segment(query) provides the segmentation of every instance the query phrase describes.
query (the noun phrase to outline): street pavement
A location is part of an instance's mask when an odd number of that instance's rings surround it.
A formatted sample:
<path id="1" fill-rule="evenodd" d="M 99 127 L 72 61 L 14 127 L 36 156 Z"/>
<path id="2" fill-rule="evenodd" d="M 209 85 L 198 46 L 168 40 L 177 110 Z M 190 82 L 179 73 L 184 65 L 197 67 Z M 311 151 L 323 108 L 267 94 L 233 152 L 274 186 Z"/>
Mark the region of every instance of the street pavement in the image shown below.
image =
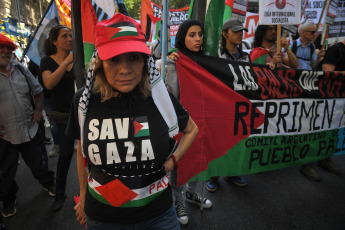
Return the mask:
<path id="1" fill-rule="evenodd" d="M 209 229 L 249 230 L 345 230 L 345 155 L 332 157 L 335 163 L 342 171 L 342 175 L 333 175 L 316 166 L 316 170 L 322 175 L 322 182 L 314 182 L 307 179 L 299 173 L 298 167 L 294 167 L 244 176 L 248 183 L 248 187 L 238 187 L 220 178 L 218 190 L 213 193 L 205 191 L 205 195 L 213 202 L 212 208 L 201 211 L 197 206 L 187 203 L 187 210 L 190 216 L 189 224 L 181 227 L 182 230 Z M 55 213 L 50 210 L 55 198 L 49 196 L 34 178 L 22 159 L 17 172 L 16 178 L 19 188 L 17 200 L 17 212 L 15 216 L 5 219 L 6 230 L 81 230 L 86 228 L 77 222 L 73 208 L 75 204 L 73 197 L 79 193 L 79 186 L 76 165 L 76 153 L 72 160 L 67 183 L 67 198 L 63 208 Z M 48 159 L 50 168 L 56 171 L 58 157 Z M 198 190 L 202 193 L 203 181 L 198 184 Z M 48 151 L 53 147 L 49 144 Z"/>

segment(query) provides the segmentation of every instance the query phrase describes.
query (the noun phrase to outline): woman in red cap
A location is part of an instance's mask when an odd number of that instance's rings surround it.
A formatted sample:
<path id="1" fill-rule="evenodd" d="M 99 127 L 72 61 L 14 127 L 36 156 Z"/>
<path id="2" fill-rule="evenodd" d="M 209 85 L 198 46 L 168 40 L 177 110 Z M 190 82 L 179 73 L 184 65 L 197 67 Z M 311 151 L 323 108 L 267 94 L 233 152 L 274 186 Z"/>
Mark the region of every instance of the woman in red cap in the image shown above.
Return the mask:
<path id="1" fill-rule="evenodd" d="M 96 47 L 98 54 L 95 54 L 89 68 L 86 87 L 77 92 L 73 101 L 69 123 L 67 129 L 67 135 L 79 140 L 77 154 L 78 170 L 80 186 L 80 202 L 75 208 L 78 221 L 82 224 L 86 223 L 88 229 L 176 229 L 180 228 L 173 205 L 171 189 L 169 185 L 169 177 L 167 173 L 178 167 L 178 162 L 193 142 L 198 132 L 197 126 L 176 98 L 168 93 L 158 71 L 155 67 L 153 58 L 148 56 L 150 51 L 146 44 L 144 35 L 138 23 L 131 18 L 118 13 L 110 19 L 99 22 L 96 26 Z M 170 139 L 177 134 L 179 130 L 184 134 L 178 148 L 169 156 Z"/>

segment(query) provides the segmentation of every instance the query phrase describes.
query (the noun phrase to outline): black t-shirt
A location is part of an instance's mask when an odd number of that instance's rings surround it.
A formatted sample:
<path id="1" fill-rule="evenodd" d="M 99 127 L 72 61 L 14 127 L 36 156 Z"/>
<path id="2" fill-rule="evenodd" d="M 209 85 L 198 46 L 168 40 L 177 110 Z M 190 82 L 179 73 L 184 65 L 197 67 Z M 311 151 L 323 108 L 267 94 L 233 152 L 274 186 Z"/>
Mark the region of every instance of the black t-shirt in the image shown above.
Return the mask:
<path id="1" fill-rule="evenodd" d="M 91 94 L 84 125 L 83 138 L 83 145 L 84 153 L 87 159 L 90 175 L 85 203 L 85 212 L 90 218 L 104 222 L 113 222 L 125 224 L 130 223 L 136 223 L 157 216 L 172 207 L 172 197 L 171 190 L 168 184 L 168 177 L 163 168 L 165 162 L 169 155 L 169 142 L 168 127 L 151 97 L 145 100 L 136 89 L 129 96 L 119 98 L 112 98 L 100 103 L 100 94 Z M 72 105 L 70 117 L 66 133 L 70 138 L 80 139 L 80 130 L 78 118 L 78 104 L 83 88 L 76 93 Z M 180 130 L 185 130 L 190 115 L 182 106 L 174 96 L 170 95 L 177 115 Z M 131 127 L 134 127 L 133 137 L 131 137 Z M 133 123 L 129 120 L 134 117 Z"/>
<path id="2" fill-rule="evenodd" d="M 335 71 L 345 71 L 345 45 L 341 42 L 330 47 L 325 54 L 324 58 L 323 59 L 323 64 L 330 64 L 335 66 Z"/>
<path id="3" fill-rule="evenodd" d="M 63 77 L 59 83 L 50 91 L 51 93 L 52 106 L 54 111 L 69 113 L 73 97 L 75 92 L 74 84 L 74 80 L 73 67 L 70 71 L 66 71 Z M 58 70 L 59 66 L 51 57 L 47 56 L 42 59 L 40 65 L 41 73 L 47 70 L 54 72 L 57 68 Z"/>

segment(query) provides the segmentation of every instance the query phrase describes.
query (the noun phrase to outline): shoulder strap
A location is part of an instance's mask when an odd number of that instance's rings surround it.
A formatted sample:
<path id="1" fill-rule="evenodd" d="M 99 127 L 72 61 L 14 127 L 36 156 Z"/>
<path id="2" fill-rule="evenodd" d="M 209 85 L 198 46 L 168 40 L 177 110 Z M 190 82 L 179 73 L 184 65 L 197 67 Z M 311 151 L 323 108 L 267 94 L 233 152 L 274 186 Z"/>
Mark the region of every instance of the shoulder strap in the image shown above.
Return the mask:
<path id="1" fill-rule="evenodd" d="M 16 67 L 21 73 L 24 77 L 27 83 L 29 88 L 29 93 L 31 90 L 30 85 L 28 81 L 27 77 L 24 71 L 23 66 L 20 65 L 22 64 L 17 64 L 15 65 Z M 30 94 L 30 100 L 33 107 L 34 108 L 35 108 L 35 104 L 32 97 L 31 92 Z"/>
<path id="2" fill-rule="evenodd" d="M 315 45 L 311 43 L 310 52 L 310 60 L 312 60 L 313 54 L 315 49 Z"/>

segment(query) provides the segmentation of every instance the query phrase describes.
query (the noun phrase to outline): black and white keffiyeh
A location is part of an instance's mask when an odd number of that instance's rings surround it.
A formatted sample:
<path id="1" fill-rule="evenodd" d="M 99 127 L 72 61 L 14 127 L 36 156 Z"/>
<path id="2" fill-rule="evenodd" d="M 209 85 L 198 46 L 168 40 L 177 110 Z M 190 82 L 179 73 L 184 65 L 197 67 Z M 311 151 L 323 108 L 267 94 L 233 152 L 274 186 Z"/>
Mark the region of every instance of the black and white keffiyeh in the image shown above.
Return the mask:
<path id="1" fill-rule="evenodd" d="M 167 90 L 158 70 L 155 64 L 154 59 L 150 56 L 148 60 L 149 70 L 149 78 L 151 86 L 153 100 L 166 123 L 169 128 L 169 135 L 171 138 L 178 134 L 179 130 L 178 125 L 176 113 Z M 83 137 L 82 137 L 85 120 L 86 115 L 88 108 L 91 91 L 93 87 L 95 80 L 94 72 L 95 66 L 94 61 L 97 56 L 97 51 L 95 51 L 91 59 L 87 74 L 87 77 L 85 89 L 83 92 L 78 105 L 78 117 L 80 129 L 81 139 L 81 146 L 83 146 Z M 84 152 L 82 148 L 82 152 L 84 156 Z"/>

